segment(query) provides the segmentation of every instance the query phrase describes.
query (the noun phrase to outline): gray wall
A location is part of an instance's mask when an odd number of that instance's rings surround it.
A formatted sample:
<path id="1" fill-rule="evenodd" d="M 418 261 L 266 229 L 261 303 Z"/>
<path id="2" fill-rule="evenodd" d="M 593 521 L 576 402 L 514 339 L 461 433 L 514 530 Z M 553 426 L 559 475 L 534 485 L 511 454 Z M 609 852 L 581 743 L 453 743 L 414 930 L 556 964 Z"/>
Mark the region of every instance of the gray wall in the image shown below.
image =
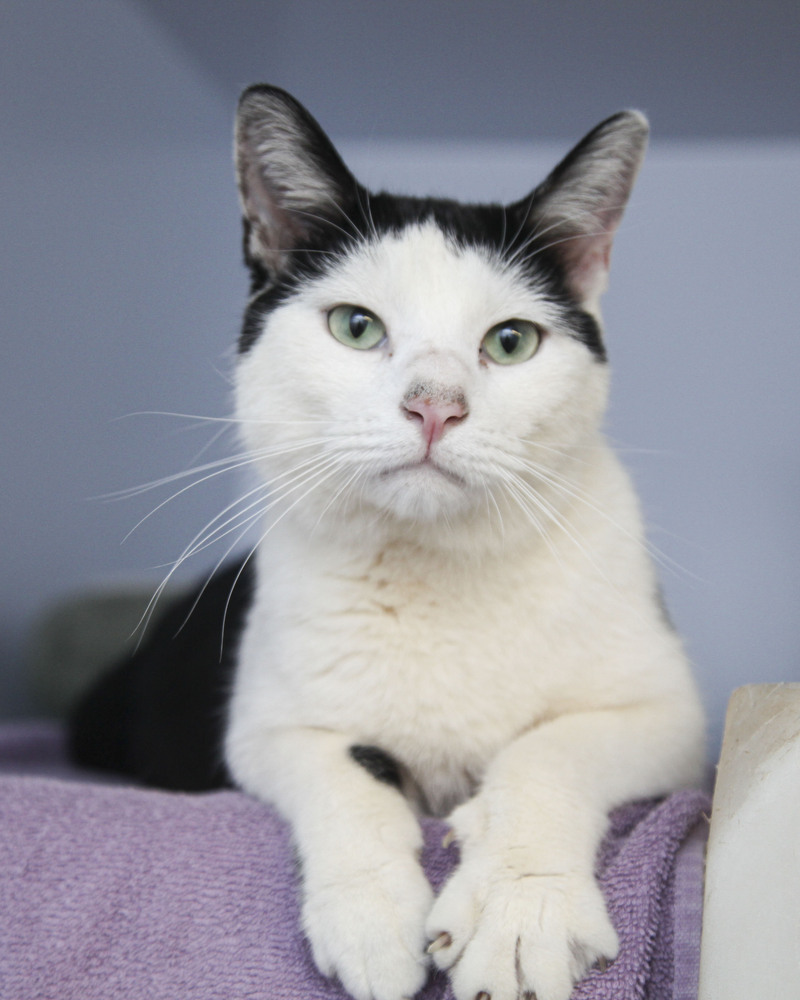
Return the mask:
<path id="1" fill-rule="evenodd" d="M 793 0 L 644 0 L 605 0 L 601 3 L 561 0 L 308 0 L 191 0 L 138 0 L 221 92 L 233 98 L 243 86 L 265 77 L 297 94 L 334 134 L 370 138 L 485 138 L 530 140 L 532 136 L 571 139 L 611 110 L 636 104 L 651 112 L 662 136 L 707 138 L 711 136 L 770 137 L 798 133 L 797 55 L 800 44 L 800 16 Z"/>
<path id="2" fill-rule="evenodd" d="M 668 598 L 693 655 L 717 735 L 730 688 L 751 680 L 799 679 L 800 628 L 795 612 L 800 570 L 798 384 L 800 345 L 797 337 L 798 177 L 797 4 L 649 4 L 310 2 L 277 3 L 146 0 L 6 0 L 0 3 L 2 269 L 0 278 L 5 364 L 0 367 L 3 557 L 0 573 L 0 715 L 34 711 L 20 664 L 31 618 L 49 601 L 83 587 L 136 577 L 156 581 L 190 536 L 231 497 L 232 484 L 212 480 L 155 514 L 121 547 L 123 537 L 165 494 L 112 503 L 90 498 L 187 468 L 210 435 L 171 418 L 125 414 L 162 410 L 218 416 L 228 413 L 231 351 L 245 288 L 229 150 L 232 107 L 239 87 L 262 78 L 286 86 L 306 101 L 368 183 L 492 198 L 522 195 L 581 132 L 618 106 L 641 106 L 653 119 L 655 141 L 617 245 L 606 314 L 616 384 L 610 426 L 639 482 L 656 546 L 683 568 L 662 573 Z"/>

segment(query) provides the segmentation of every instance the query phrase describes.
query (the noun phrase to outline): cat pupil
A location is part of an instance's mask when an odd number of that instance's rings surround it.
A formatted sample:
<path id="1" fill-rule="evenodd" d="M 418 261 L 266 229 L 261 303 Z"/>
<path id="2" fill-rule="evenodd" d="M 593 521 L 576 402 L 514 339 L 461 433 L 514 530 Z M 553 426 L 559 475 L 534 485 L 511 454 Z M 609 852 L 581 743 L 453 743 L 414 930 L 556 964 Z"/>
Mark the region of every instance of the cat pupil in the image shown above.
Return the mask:
<path id="1" fill-rule="evenodd" d="M 499 337 L 500 344 L 507 354 L 511 354 L 516 348 L 522 336 L 516 331 L 510 328 L 507 328 L 500 332 Z"/>
<path id="2" fill-rule="evenodd" d="M 363 313 L 356 312 L 352 314 L 350 321 L 350 331 L 352 336 L 356 339 L 362 336 L 369 324 L 369 317 Z"/>

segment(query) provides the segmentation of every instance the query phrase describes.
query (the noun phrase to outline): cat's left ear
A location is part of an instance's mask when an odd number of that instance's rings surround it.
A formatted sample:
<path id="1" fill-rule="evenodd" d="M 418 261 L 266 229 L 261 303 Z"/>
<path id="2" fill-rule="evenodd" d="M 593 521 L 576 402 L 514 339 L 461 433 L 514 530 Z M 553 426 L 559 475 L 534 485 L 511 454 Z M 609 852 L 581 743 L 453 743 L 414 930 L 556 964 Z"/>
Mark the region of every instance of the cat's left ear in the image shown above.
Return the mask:
<path id="1" fill-rule="evenodd" d="M 537 247 L 549 249 L 560 260 L 569 289 L 586 306 L 593 308 L 606 287 L 612 243 L 645 152 L 649 130 L 646 118 L 637 111 L 623 111 L 602 122 L 569 153 L 529 198 L 509 208 L 522 215 L 527 225 L 523 227 L 534 251 Z"/>
<path id="2" fill-rule="evenodd" d="M 298 101 L 280 88 L 264 85 L 255 85 L 247 89 L 240 98 L 236 120 L 235 151 L 238 182 L 245 225 L 245 253 L 248 264 L 273 276 L 285 270 L 291 252 L 311 245 L 326 226 L 346 227 L 349 209 L 357 197 L 358 184 L 317 122 Z"/>

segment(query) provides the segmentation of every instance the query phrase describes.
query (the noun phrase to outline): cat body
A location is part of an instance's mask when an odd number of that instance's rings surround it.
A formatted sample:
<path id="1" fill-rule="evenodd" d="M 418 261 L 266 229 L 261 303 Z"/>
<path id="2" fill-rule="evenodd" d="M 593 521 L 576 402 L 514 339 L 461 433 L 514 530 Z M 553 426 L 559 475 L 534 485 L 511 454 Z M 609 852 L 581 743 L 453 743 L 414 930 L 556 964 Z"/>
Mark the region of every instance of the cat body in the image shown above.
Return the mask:
<path id="1" fill-rule="evenodd" d="M 196 544 L 258 522 L 262 534 L 253 556 L 174 609 L 136 656 L 104 679 L 76 713 L 71 744 L 79 761 L 127 771 L 152 784 L 198 790 L 222 784 L 221 752 L 235 784 L 281 811 L 291 825 L 302 871 L 304 925 L 318 969 L 339 979 L 356 1000 L 402 1000 L 423 986 L 431 962 L 448 971 L 457 1000 L 567 1000 L 575 981 L 599 958 L 614 958 L 619 944 L 593 873 L 608 810 L 631 799 L 659 795 L 700 780 L 703 759 L 703 715 L 682 647 L 663 610 L 634 490 L 602 433 L 609 379 L 599 308 L 613 239 L 644 151 L 648 126 L 637 112 L 621 112 L 593 130 L 528 197 L 510 205 L 479 205 L 369 193 L 354 179 L 319 126 L 293 98 L 277 88 L 256 86 L 242 95 L 237 122 L 236 152 L 251 287 L 235 374 L 236 417 L 247 450 L 231 464 L 255 466 L 260 482 L 218 517 Z M 435 900 L 418 861 L 422 840 L 418 816 L 425 812 L 447 817 L 461 855 L 458 868 Z M 221 661 L 218 640 L 222 616 L 227 622 Z M 244 624 L 235 657 L 232 636 Z"/>
<path id="2" fill-rule="evenodd" d="M 242 636 L 225 737 L 226 764 L 239 787 L 276 806 L 291 823 L 303 870 L 303 920 L 317 965 L 361 1000 L 401 1000 L 423 986 L 429 953 L 450 974 L 456 998 L 566 1000 L 576 979 L 597 959 L 615 956 L 618 944 L 592 871 L 608 810 L 632 798 L 663 794 L 700 778 L 703 715 L 681 645 L 663 612 L 632 486 L 601 432 L 609 381 L 597 301 L 605 285 L 611 241 L 644 151 L 647 124 L 635 112 L 617 115 L 591 133 L 529 198 L 505 208 L 370 194 L 354 180 L 319 127 L 299 104 L 277 88 L 254 87 L 243 94 L 237 126 L 237 159 L 252 283 L 236 375 L 236 418 L 264 484 L 251 503 L 262 521 L 254 595 Z M 448 816 L 461 852 L 461 865 L 436 900 L 418 864 L 420 811 Z"/>

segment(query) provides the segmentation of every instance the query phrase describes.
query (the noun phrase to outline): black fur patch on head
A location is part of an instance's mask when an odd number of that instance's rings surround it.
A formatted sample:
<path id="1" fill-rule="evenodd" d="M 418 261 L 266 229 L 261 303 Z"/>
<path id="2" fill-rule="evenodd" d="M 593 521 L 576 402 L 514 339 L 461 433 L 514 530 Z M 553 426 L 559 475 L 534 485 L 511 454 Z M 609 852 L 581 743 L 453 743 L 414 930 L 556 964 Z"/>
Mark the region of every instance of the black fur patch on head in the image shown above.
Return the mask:
<path id="1" fill-rule="evenodd" d="M 594 316 L 565 300 L 564 307 L 571 335 L 588 348 L 598 362 L 607 362 L 607 354 L 602 338 L 600 327 Z"/>
<path id="2" fill-rule="evenodd" d="M 585 345 L 598 361 L 606 361 L 606 355 L 598 323 L 570 294 L 561 260 L 547 244 L 546 236 L 538 239 L 504 205 L 463 204 L 453 200 L 396 196 L 384 193 L 372 195 L 361 189 L 356 198 L 343 208 L 339 222 L 319 225 L 314 239 L 301 249 L 290 252 L 285 270 L 278 275 L 269 275 L 260 262 L 245 258 L 251 272 L 251 299 L 246 310 L 239 345 L 239 353 L 246 353 L 259 337 L 266 316 L 295 292 L 304 282 L 326 274 L 341 256 L 359 243 L 373 242 L 384 235 L 400 233 L 410 226 L 433 222 L 456 247 L 484 247 L 500 261 L 513 262 L 557 307 L 573 337 Z"/>
<path id="3" fill-rule="evenodd" d="M 271 274 L 259 260 L 251 258 L 247 251 L 247 229 L 249 224 L 245 219 L 245 261 L 250 271 L 250 299 L 245 310 L 242 329 L 238 344 L 239 354 L 245 354 L 260 337 L 266 316 L 291 297 L 304 282 L 321 276 L 328 272 L 341 253 L 361 242 L 364 238 L 360 231 L 354 230 L 352 234 L 336 226 L 330 225 L 313 239 L 309 239 L 305 247 L 289 252 L 287 267 L 278 274 Z"/>
<path id="4" fill-rule="evenodd" d="M 265 318 L 271 312 L 288 297 L 291 289 L 282 284 L 270 284 L 266 279 L 266 274 L 263 289 L 260 293 L 256 291 L 247 306 L 244 315 L 242 328 L 238 344 L 239 352 L 244 355 L 258 339 L 262 331 Z"/>
<path id="5" fill-rule="evenodd" d="M 377 747 L 365 745 L 355 745 L 350 748 L 350 757 L 363 767 L 377 780 L 401 790 L 402 786 L 402 781 L 399 767 L 397 763 L 389 754 Z"/>

